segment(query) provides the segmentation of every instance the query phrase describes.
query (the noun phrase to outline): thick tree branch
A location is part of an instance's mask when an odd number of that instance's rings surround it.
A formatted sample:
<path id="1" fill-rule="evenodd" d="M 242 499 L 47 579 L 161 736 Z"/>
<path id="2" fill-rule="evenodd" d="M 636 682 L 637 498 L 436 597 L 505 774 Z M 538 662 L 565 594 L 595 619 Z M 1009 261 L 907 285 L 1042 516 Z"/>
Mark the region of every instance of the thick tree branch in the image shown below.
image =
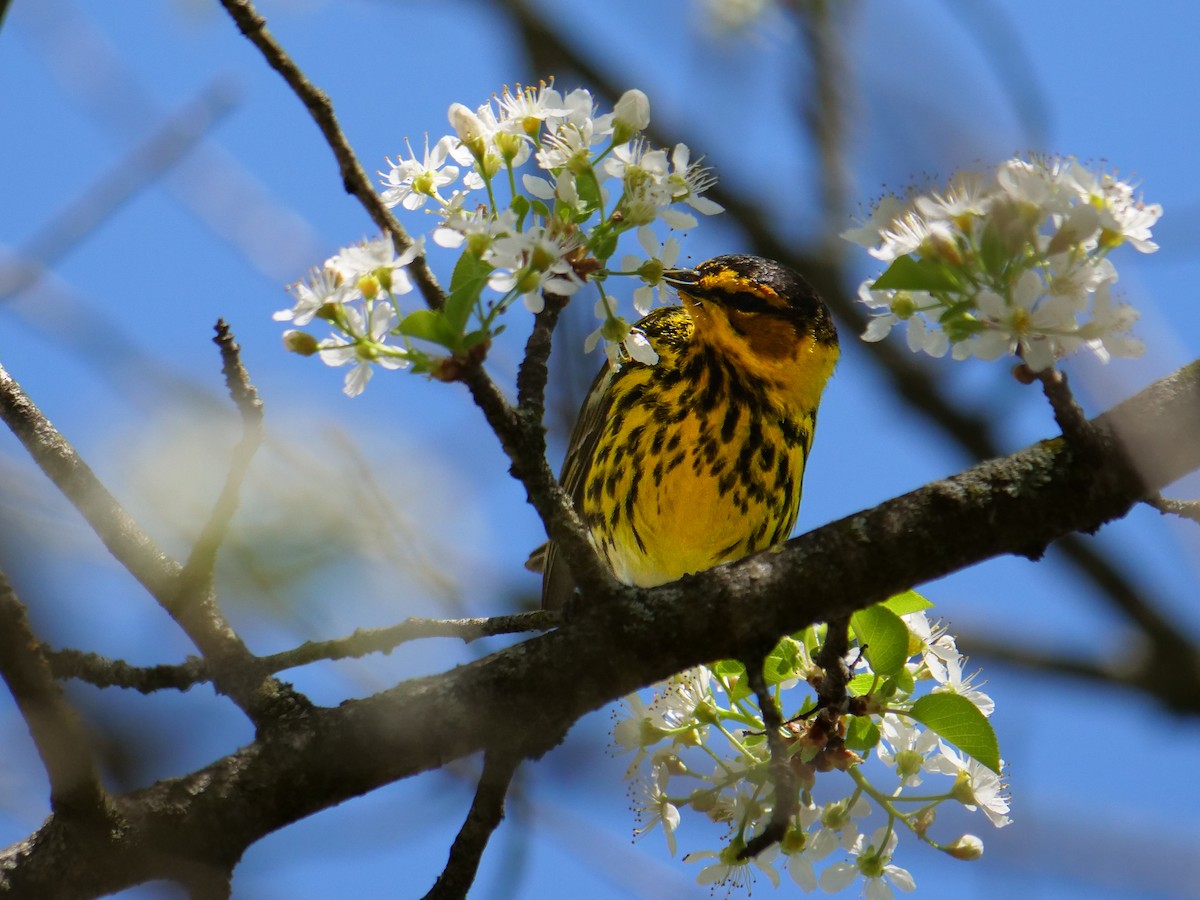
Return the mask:
<path id="1" fill-rule="evenodd" d="M 600 603 L 584 603 L 572 624 L 443 674 L 411 680 L 372 697 L 281 722 L 253 744 L 197 772 L 118 798 L 128 826 L 101 843 L 71 844 L 63 817 L 53 816 L 29 839 L 0 855 L 0 890 L 14 897 L 81 897 L 173 874 L 183 863 L 222 869 L 265 833 L 374 788 L 482 750 L 535 756 L 554 745 L 580 716 L 639 688 L 699 663 L 751 655 L 769 641 L 818 621 L 836 619 L 910 587 L 1002 554 L 1039 555 L 1049 543 L 1076 530 L 1093 531 L 1200 464 L 1200 363 L 1194 363 L 1091 422 L 1098 436 L 1096 452 L 1079 455 L 1063 439 L 1046 440 L 1006 458 L 994 460 L 815 530 L 774 549 L 656 589 L 623 589 Z M 546 678 L 548 672 L 570 672 L 570 677 Z"/>

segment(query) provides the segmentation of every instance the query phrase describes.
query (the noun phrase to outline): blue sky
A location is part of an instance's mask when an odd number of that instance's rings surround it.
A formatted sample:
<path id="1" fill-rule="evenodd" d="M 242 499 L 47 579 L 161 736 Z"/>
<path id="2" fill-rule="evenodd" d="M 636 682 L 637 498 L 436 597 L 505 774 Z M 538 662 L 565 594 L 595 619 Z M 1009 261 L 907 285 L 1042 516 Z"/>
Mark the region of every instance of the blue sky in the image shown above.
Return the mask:
<path id="1" fill-rule="evenodd" d="M 283 285 L 372 227 L 342 188 L 331 156 L 302 107 L 214 4 L 15 2 L 0 36 L 0 114 L 11 130 L 0 146 L 0 248 L 49 255 L 46 275 L 0 310 L 0 360 L 163 544 L 182 555 L 214 493 L 237 429 L 223 406 L 211 324 L 229 319 L 266 404 L 271 433 L 227 558 L 225 605 L 256 651 L 266 652 L 416 615 L 505 612 L 537 583 L 519 567 L 540 529 L 465 390 L 399 374 L 378 375 L 362 398 L 342 397 L 340 373 L 283 352 L 272 312 L 289 304 Z M 1111 2 L 909 2 L 856 3 L 845 28 L 853 197 L 864 206 L 885 190 L 1028 150 L 1072 154 L 1134 176 L 1165 213 L 1155 232 L 1159 254 L 1118 256 L 1123 296 L 1142 310 L 1146 358 L 1103 366 L 1081 359 L 1067 367 L 1087 410 L 1096 413 L 1198 355 L 1200 318 L 1194 311 L 1200 202 L 1196 165 L 1200 8 L 1183 0 L 1131 7 Z M 1200 750 L 1200 726 L 1136 697 L 994 666 L 985 671 L 1013 787 L 1015 825 L 997 834 L 976 823 L 989 849 L 984 862 L 964 866 L 913 847 L 904 857 L 925 896 L 1182 897 L 1200 895 L 1200 874 L 1188 850 L 1200 840 L 1199 789 L 1188 773 Z M 793 33 L 777 23 L 738 40 L 712 40 L 691 1 L 581 3 L 540 4 L 622 86 L 646 90 L 657 123 L 684 136 L 791 241 L 845 226 L 820 220 L 814 159 L 799 143 L 795 114 L 808 73 Z M 331 100 L 368 171 L 413 139 L 444 134 L 449 103 L 480 104 L 503 84 L 536 80 L 493 5 L 471 2 L 321 2 L 263 4 L 275 34 Z M 708 896 L 654 836 L 632 846 L 620 762 L 606 754 L 607 711 L 579 723 L 562 749 L 524 771 L 521 793 L 481 872 L 480 896 L 555 896 L 566 883 L 578 897 Z M 236 877 L 239 897 L 412 896 L 431 884 L 470 799 L 472 766 L 463 765 L 327 811 L 251 848 Z M 36 475 L 12 438 L 0 438 L 2 505 L 28 515 L 5 561 L 26 560 L 13 576 L 48 639 L 145 663 L 179 660 L 192 649 Z M 845 356 L 824 400 L 799 528 L 811 528 L 955 471 L 971 462 L 898 403 L 866 347 L 844 333 Z M 1121 620 L 1051 554 L 1043 564 L 1001 559 L 922 588 L 954 626 L 1107 661 L 1136 651 Z M 250 739 L 247 726 L 208 691 L 144 699 L 72 686 L 72 694 L 106 730 L 156 736 L 149 758 L 112 760 L 135 784 L 194 768 Z M 1198 633 L 1196 531 L 1141 508 L 1096 537 L 1192 635 Z M 200 143 L 75 242 L 38 238 L 82 194 L 96 189 L 173 114 L 195 126 L 199 96 L 221 109 Z M 954 393 L 995 420 L 1006 450 L 1053 434 L 1053 420 L 1038 394 L 1010 383 L 1003 366 L 942 362 L 936 368 Z M 387 657 L 290 673 L 320 703 L 368 693 L 407 675 L 440 670 L 483 651 L 432 641 Z M 0 775 L 0 844 L 25 836 L 47 811 L 31 747 L 12 747 Z M 715 220 L 697 228 L 683 251 L 696 261 L 746 246 L 734 226 Z M 516 321 L 489 361 L 496 379 L 511 384 L 523 325 Z M 284 588 L 254 590 L 264 564 Z M 5 699 L 0 728 L 22 733 Z M 864 278 L 871 259 L 846 245 Z M 1194 477 L 1169 493 L 1200 496 Z M 571 334 L 592 328 L 587 308 Z"/>

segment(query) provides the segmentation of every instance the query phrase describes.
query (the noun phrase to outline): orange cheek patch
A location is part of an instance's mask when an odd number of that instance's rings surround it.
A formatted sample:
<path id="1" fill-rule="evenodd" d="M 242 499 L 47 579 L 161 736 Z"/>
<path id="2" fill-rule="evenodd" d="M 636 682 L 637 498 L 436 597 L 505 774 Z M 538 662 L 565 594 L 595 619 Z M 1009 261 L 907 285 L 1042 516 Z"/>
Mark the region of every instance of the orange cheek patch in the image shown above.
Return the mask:
<path id="1" fill-rule="evenodd" d="M 731 310 L 728 314 L 729 321 L 734 330 L 742 334 L 754 354 L 763 359 L 777 360 L 786 357 L 793 357 L 796 353 L 796 333 L 792 324 L 782 318 L 752 313 L 748 314 Z"/>

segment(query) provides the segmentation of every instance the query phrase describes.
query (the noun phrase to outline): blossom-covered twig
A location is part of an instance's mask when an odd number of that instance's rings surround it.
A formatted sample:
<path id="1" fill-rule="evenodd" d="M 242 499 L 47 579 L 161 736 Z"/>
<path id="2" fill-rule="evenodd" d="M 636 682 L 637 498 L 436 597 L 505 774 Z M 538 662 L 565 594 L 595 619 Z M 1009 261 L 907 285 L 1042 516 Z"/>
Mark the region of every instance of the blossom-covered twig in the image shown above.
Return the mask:
<path id="1" fill-rule="evenodd" d="M 877 204 L 869 220 L 845 233 L 846 238 L 864 246 L 889 267 L 880 277 L 863 282 L 859 298 L 874 312 L 863 338 L 877 342 L 903 321 L 910 349 L 938 356 L 990 359 L 1013 353 L 1035 374 L 1052 367 L 1061 358 L 1086 347 L 1104 362 L 1112 356 L 1137 356 L 1145 348 L 1127 333 L 1139 315 L 1132 307 L 1115 303 L 1111 292 L 1118 275 L 1109 253 L 1124 243 L 1145 254 L 1156 251 L 1150 231 L 1163 212 L 1158 204 L 1146 204 L 1127 181 L 1088 168 L 1073 158 L 1010 159 L 989 172 L 961 172 L 940 190 L 905 198 L 887 196 Z"/>

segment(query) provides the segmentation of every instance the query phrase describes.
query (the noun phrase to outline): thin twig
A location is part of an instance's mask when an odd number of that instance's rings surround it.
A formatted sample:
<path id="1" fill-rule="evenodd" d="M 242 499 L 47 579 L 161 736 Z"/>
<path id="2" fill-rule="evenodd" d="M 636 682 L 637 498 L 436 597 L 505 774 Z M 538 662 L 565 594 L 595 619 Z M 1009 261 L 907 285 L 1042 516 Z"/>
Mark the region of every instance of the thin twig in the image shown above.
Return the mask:
<path id="1" fill-rule="evenodd" d="M 1044 393 L 1051 405 L 1055 419 L 1064 436 L 1078 446 L 1085 446 L 1091 435 L 1090 427 L 1084 414 L 1074 397 L 1065 374 L 1054 368 L 1046 368 L 1035 376 L 1042 385 Z"/>
<path id="2" fill-rule="evenodd" d="M 466 897 L 475 879 L 481 857 L 492 835 L 504 818 L 504 805 L 510 784 L 522 758 L 490 750 L 485 752 L 484 766 L 473 802 L 464 823 L 451 848 L 445 869 L 423 900 L 455 900 Z"/>
<path id="3" fill-rule="evenodd" d="M 403 252 L 413 244 L 413 239 L 383 203 L 349 143 L 338 122 L 330 98 L 312 83 L 267 29 L 265 19 L 248 0 L 221 0 L 223 6 L 234 20 L 242 34 L 258 48 L 271 68 L 278 72 L 307 109 L 333 152 L 338 163 L 345 190 L 357 199 L 380 230 L 390 236 L 398 252 Z M 408 266 L 429 308 L 440 309 L 445 303 L 445 295 L 422 254 L 414 259 Z"/>
<path id="4" fill-rule="evenodd" d="M 241 415 L 243 426 L 243 435 L 233 454 L 224 486 L 184 568 L 183 578 L 210 579 L 215 564 L 217 553 L 239 504 L 241 487 L 250 464 L 263 439 L 263 405 L 240 359 L 240 350 L 225 320 L 218 320 L 214 341 L 220 349 L 223 373 L 230 396 Z"/>
<path id="5" fill-rule="evenodd" d="M 529 501 L 541 519 L 549 538 L 563 553 L 576 583 L 585 594 L 603 594 L 613 592 L 616 582 L 607 566 L 599 558 L 569 497 L 558 482 L 546 460 L 545 430 L 541 421 L 531 419 L 510 405 L 480 365 L 476 363 L 466 367 L 461 376 L 501 444 L 511 463 L 510 472 L 525 487 Z"/>
<path id="6" fill-rule="evenodd" d="M 1160 494 L 1156 494 L 1145 501 L 1161 513 L 1173 515 L 1200 523 L 1200 501 L 1195 500 L 1187 501 L 1165 498 Z"/>
<path id="7" fill-rule="evenodd" d="M 440 637 L 461 639 L 465 644 L 489 636 L 546 631 L 560 624 L 559 613 L 546 611 L 483 618 L 435 619 L 413 617 L 395 625 L 374 629 L 360 629 L 344 637 L 322 641 L 310 641 L 288 650 L 258 658 L 265 671 L 276 673 L 320 661 L 362 657 L 374 653 L 388 654 L 401 644 L 415 640 Z M 181 664 L 135 667 L 125 662 L 69 648 L 57 650 L 42 648 L 56 678 L 75 678 L 100 687 L 120 687 L 146 693 L 167 689 L 184 690 L 211 680 L 208 664 L 200 657 L 190 657 Z"/>
<path id="8" fill-rule="evenodd" d="M 2 366 L 0 366 L 0 418 L 9 426 L 44 473 L 81 514 L 112 554 L 147 590 L 173 618 L 207 659 L 213 663 L 217 686 L 255 721 L 259 719 L 257 691 L 262 685 L 252 656 L 227 622 L 207 591 L 197 598 L 194 585 L 185 583 L 182 566 L 167 555 L 126 511 Z"/>
<path id="9" fill-rule="evenodd" d="M 111 813 L 108 797 L 102 785 L 92 752 L 92 744 L 76 713 L 65 700 L 61 686 L 56 682 L 29 624 L 26 611 L 4 573 L 0 571 L 0 672 L 25 720 L 49 780 L 51 808 L 56 814 L 92 819 L 105 818 Z"/>
<path id="10" fill-rule="evenodd" d="M 534 325 L 526 344 L 524 355 L 518 371 L 516 382 L 517 388 L 517 408 L 532 422 L 544 424 L 546 386 L 548 381 L 548 360 L 551 352 L 553 332 L 569 298 L 546 293 L 544 297 L 545 307 L 534 317 Z"/>
<path id="11" fill-rule="evenodd" d="M 762 832 L 747 842 L 739 854 L 740 859 L 750 859 L 783 839 L 797 810 L 799 799 L 795 773 L 792 767 L 787 743 L 781 732 L 784 725 L 779 705 L 766 684 L 763 669 L 765 661 L 765 656 L 744 661 L 749 684 L 755 694 L 762 714 L 770 756 L 769 773 L 774 791 L 774 804 L 770 819 Z"/>
<path id="12" fill-rule="evenodd" d="M 141 667 L 132 665 L 122 660 L 114 660 L 95 653 L 85 652 L 71 648 L 55 649 L 43 646 L 42 651 L 56 679 L 77 679 L 101 688 L 116 687 L 135 690 L 144 694 L 170 689 L 184 691 L 211 680 L 208 664 L 201 657 L 189 656 L 183 664 Z"/>
<path id="13" fill-rule="evenodd" d="M 361 657 L 371 653 L 389 653 L 402 643 L 434 637 L 457 638 L 468 644 L 483 637 L 548 630 L 559 623 L 559 613 L 536 611 L 504 616 L 442 620 L 414 617 L 392 626 L 374 629 L 360 629 L 345 637 L 323 641 L 309 641 L 295 648 L 262 658 L 273 673 L 319 661 Z"/>

